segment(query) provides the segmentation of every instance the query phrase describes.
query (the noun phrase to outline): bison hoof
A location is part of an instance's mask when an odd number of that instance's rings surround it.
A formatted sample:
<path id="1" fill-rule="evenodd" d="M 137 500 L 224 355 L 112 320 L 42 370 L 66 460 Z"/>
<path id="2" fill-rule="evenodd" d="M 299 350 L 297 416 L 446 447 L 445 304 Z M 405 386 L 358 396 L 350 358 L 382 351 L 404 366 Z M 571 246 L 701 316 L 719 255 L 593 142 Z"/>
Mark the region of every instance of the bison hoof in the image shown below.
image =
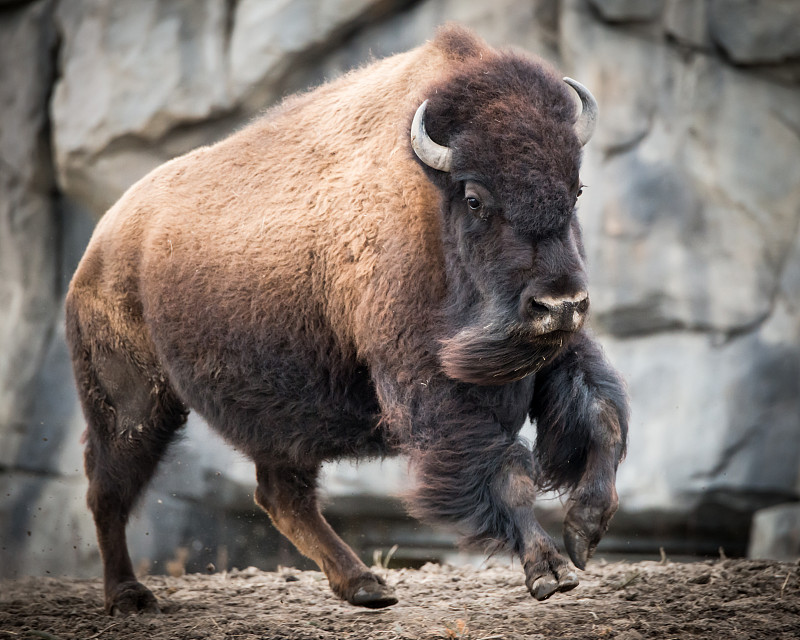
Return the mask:
<path id="1" fill-rule="evenodd" d="M 607 492 L 601 494 L 602 500 L 593 493 L 591 500 L 578 496 L 571 500 L 571 505 L 568 509 L 564 524 L 563 536 L 566 549 L 575 566 L 583 570 L 588 562 L 606 531 L 610 520 L 617 509 L 618 503 L 616 492 L 612 486 Z"/>
<path id="2" fill-rule="evenodd" d="M 109 595 L 106 600 L 106 612 L 113 616 L 123 616 L 140 613 L 149 614 L 159 614 L 160 610 L 155 597 L 152 592 L 139 582 L 130 581 L 118 584 Z"/>
<path id="3" fill-rule="evenodd" d="M 387 607 L 396 604 L 398 600 L 391 589 L 385 586 L 381 586 L 374 589 L 362 588 L 358 590 L 350 600 L 351 604 L 375 609 Z"/>
<path id="4" fill-rule="evenodd" d="M 566 592 L 571 590 L 578 586 L 579 582 L 577 575 L 569 566 L 565 564 L 554 568 L 546 567 L 544 571 L 526 567 L 526 584 L 532 596 L 538 601 L 543 601 L 547 599 L 557 592 Z"/>
<path id="5" fill-rule="evenodd" d="M 564 530 L 564 541 L 567 552 L 575 566 L 582 570 L 584 570 L 589 559 L 592 555 L 596 546 L 596 542 L 591 544 L 583 532 L 571 526 L 567 525 Z"/>
<path id="6" fill-rule="evenodd" d="M 396 604 L 398 601 L 391 588 L 387 586 L 383 580 L 373 574 L 367 574 L 359 577 L 349 589 L 349 593 L 344 599 L 354 605 L 374 609 L 383 608 Z"/>
<path id="7" fill-rule="evenodd" d="M 563 536 L 566 549 L 575 566 L 582 570 L 586 567 L 587 562 L 592 556 L 599 542 L 607 529 L 609 520 L 616 507 L 604 509 L 603 507 L 593 507 L 581 504 L 577 504 L 568 511 L 564 526 Z"/>

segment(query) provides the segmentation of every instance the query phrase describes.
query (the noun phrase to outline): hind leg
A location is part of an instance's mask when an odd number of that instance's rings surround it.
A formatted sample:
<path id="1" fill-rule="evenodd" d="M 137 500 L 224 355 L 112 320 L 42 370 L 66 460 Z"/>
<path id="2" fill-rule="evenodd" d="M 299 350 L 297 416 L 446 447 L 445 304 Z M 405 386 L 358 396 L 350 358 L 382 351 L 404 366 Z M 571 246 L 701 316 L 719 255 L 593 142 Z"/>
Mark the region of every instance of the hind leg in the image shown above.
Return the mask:
<path id="1" fill-rule="evenodd" d="M 327 576 L 332 590 L 341 598 L 353 604 L 370 608 L 381 608 L 395 604 L 397 600 L 392 591 L 381 578 L 370 572 L 368 568 L 333 530 L 319 511 L 316 494 L 317 466 L 303 469 L 289 466 L 279 467 L 257 463 L 258 487 L 256 493 L 256 502 L 266 510 L 277 529 L 291 541 L 301 553 L 313 560 Z"/>
<path id="2" fill-rule="evenodd" d="M 98 542 L 104 566 L 105 609 L 110 615 L 142 612 L 158 613 L 156 600 L 152 593 L 136 580 L 127 546 L 125 528 L 132 509 L 155 471 L 159 461 L 187 414 L 185 407 L 172 391 L 152 359 L 139 357 L 135 360 L 128 354 L 137 352 L 125 349 L 120 341 L 114 350 L 81 343 L 79 332 L 73 324 L 70 334 L 76 378 L 88 426 L 86 435 L 85 468 L 89 481 L 87 501 L 95 520 Z"/>

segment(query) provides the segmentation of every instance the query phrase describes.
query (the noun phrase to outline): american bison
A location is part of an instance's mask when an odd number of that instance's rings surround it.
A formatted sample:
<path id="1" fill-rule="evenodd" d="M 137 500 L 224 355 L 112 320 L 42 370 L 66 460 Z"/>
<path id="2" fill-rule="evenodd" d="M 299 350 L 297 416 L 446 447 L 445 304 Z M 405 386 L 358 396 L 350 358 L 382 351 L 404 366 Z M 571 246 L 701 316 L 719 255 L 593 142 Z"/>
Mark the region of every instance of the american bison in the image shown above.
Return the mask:
<path id="1" fill-rule="evenodd" d="M 417 480 L 407 497 L 411 513 L 428 521 L 454 525 L 466 541 L 490 551 L 510 550 L 522 559 L 528 589 L 538 601 L 578 585 L 577 572 L 535 520 L 536 492 L 554 488 L 570 492 L 563 537 L 573 564 L 583 569 L 617 507 L 614 475 L 625 449 L 628 411 L 624 385 L 583 326 L 589 303 L 580 226 L 576 216 L 581 152 L 594 127 L 597 104 L 585 87 L 521 53 L 495 50 L 461 27 L 447 27 L 421 48 L 379 61 L 304 94 L 293 96 L 226 140 L 165 163 L 134 185 L 101 219 L 71 284 L 66 305 L 67 331 L 79 393 L 88 424 L 85 466 L 89 481 L 88 504 L 94 516 L 104 567 L 106 609 L 110 612 L 158 611 L 155 596 L 135 579 L 124 531 L 131 511 L 191 408 L 256 464 L 257 499 L 277 528 L 324 571 L 335 594 L 353 604 L 376 608 L 397 602 L 392 592 L 331 529 L 318 510 L 316 486 L 320 463 L 341 457 L 405 454 Z M 517 436 L 527 416 L 537 424 L 533 452 Z"/>

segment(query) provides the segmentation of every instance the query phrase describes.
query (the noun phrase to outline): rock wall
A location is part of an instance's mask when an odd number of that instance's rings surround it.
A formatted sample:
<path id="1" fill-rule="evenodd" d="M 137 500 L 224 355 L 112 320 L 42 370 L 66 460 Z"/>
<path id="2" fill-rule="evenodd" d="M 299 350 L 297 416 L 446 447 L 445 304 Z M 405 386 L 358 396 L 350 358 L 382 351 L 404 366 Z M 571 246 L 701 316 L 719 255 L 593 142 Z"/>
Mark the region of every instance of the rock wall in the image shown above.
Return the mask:
<path id="1" fill-rule="evenodd" d="M 593 327 L 630 383 L 633 405 L 630 448 L 618 482 L 622 507 L 605 544 L 606 550 L 651 551 L 663 544 L 669 552 L 745 551 L 753 511 L 800 498 L 800 12 L 797 0 L 497 0 L 491 3 L 457 0 L 149 0 L 143 3 L 41 0 L 0 2 L 0 548 L 0 575 L 59 573 L 94 575 L 100 568 L 91 520 L 85 507 L 80 438 L 84 426 L 73 388 L 60 315 L 64 291 L 97 218 L 135 180 L 174 155 L 221 138 L 285 95 L 331 78 L 365 61 L 417 46 L 448 20 L 467 24 L 495 45 L 514 45 L 543 56 L 590 87 L 600 102 L 600 128 L 586 152 L 582 177 L 589 187 L 580 203 L 592 279 Z M 184 438 L 149 493 L 129 533 L 136 560 L 164 564 L 180 547 L 191 568 L 295 562 L 291 549 L 252 506 L 253 470 L 194 417 Z M 449 553 L 453 537 L 411 523 L 392 497 L 406 481 L 403 463 L 332 464 L 325 481 L 331 518 L 364 553 L 398 542 L 407 561 Z M 791 505 L 779 510 L 783 540 L 797 540 Z M 559 501 L 543 502 L 543 519 L 557 523 Z M 770 554 L 761 525 L 752 548 Z"/>

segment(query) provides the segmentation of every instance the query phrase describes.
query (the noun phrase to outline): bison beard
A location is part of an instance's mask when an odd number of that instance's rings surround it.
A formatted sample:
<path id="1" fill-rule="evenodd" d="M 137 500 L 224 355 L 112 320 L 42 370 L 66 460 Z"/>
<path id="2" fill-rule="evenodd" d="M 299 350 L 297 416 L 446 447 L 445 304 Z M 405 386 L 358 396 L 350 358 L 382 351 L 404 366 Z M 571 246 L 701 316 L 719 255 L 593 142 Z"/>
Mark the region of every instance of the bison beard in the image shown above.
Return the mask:
<path id="1" fill-rule="evenodd" d="M 451 378 L 464 382 L 481 385 L 500 385 L 519 380 L 537 371 L 549 361 L 556 357 L 568 342 L 571 336 L 568 332 L 557 331 L 543 335 L 534 335 L 523 325 L 516 323 L 505 325 L 494 323 L 479 327 L 467 327 L 452 337 L 441 341 L 440 361 L 444 372 Z"/>

